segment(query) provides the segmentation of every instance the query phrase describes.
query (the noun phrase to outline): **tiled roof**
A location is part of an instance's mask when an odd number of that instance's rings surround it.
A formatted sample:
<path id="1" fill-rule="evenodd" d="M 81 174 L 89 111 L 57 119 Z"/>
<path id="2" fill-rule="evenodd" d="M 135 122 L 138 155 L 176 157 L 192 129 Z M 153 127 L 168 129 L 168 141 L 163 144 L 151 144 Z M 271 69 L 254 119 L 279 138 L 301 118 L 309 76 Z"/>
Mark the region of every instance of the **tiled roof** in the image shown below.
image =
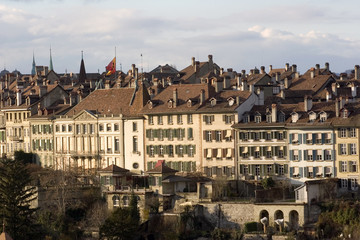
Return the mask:
<path id="1" fill-rule="evenodd" d="M 122 114 L 125 116 L 136 116 L 140 110 L 149 98 L 147 91 L 143 89 L 142 85 L 140 85 L 132 105 L 130 107 L 130 103 L 133 97 L 136 88 L 128 88 L 106 89 L 99 89 L 94 91 L 85 98 L 79 103 L 70 111 L 66 114 L 69 116 L 73 116 L 83 110 L 88 110 L 100 114 L 116 114 L 114 115 Z"/>
<path id="2" fill-rule="evenodd" d="M 122 168 L 116 165 L 113 164 L 105 168 L 100 170 L 100 172 L 104 172 L 119 173 L 125 173 L 129 172 L 129 170 L 124 168 Z"/>

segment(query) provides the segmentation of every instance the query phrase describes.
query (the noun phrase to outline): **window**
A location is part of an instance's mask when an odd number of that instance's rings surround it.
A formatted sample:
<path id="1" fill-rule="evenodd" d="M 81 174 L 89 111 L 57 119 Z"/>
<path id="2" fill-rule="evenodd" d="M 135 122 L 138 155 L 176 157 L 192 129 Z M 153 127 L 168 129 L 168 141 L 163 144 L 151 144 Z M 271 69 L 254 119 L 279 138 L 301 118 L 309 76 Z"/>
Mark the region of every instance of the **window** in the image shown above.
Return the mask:
<path id="1" fill-rule="evenodd" d="M 272 158 L 272 154 L 271 150 L 268 149 L 266 153 L 266 157 L 268 158 Z"/>
<path id="2" fill-rule="evenodd" d="M 68 126 L 68 131 L 71 132 L 72 132 L 72 125 L 70 123 Z M 51 133 L 50 130 L 49 128 L 49 133 Z"/>
<path id="3" fill-rule="evenodd" d="M 132 124 L 132 130 L 133 132 L 137 132 L 137 124 L 138 123 L 134 122 Z"/>
<path id="4" fill-rule="evenodd" d="M 150 153 L 149 151 L 150 157 L 154 157 L 154 146 L 151 145 L 150 148 Z"/>
<path id="5" fill-rule="evenodd" d="M 83 133 L 86 134 L 87 132 L 87 124 L 83 124 L 82 127 L 83 125 Z"/>
<path id="6" fill-rule="evenodd" d="M 323 160 L 322 157 L 322 150 L 317 150 L 316 159 L 317 160 Z"/>
<path id="7" fill-rule="evenodd" d="M 267 123 L 271 123 L 272 121 L 272 115 L 271 114 L 267 114 L 266 117 L 266 121 Z"/>
<path id="8" fill-rule="evenodd" d="M 76 134 L 80 134 L 80 125 L 78 124 L 76 124 Z"/>
<path id="9" fill-rule="evenodd" d="M 161 145 L 159 147 L 159 156 L 164 156 L 164 147 L 165 146 Z"/>
<path id="10" fill-rule="evenodd" d="M 284 175 L 284 165 L 279 165 L 278 168 L 278 174 L 280 175 Z"/>
<path id="11" fill-rule="evenodd" d="M 340 136 L 341 138 L 345 138 L 346 136 L 346 128 L 340 128 Z"/>
<path id="12" fill-rule="evenodd" d="M 280 158 L 284 158 L 284 150 L 283 149 L 279 149 L 278 154 L 279 159 Z"/>
<path id="13" fill-rule="evenodd" d="M 340 150 L 340 155 L 346 155 L 347 153 L 346 144 L 339 144 Z"/>
<path id="14" fill-rule="evenodd" d="M 193 122 L 193 115 L 192 114 L 188 114 L 187 117 L 187 122 L 188 124 L 192 124 Z"/>
<path id="15" fill-rule="evenodd" d="M 149 138 L 150 140 L 154 140 L 154 131 L 155 130 L 151 129 L 149 131 Z"/>
<path id="16" fill-rule="evenodd" d="M 350 164 L 350 172 L 357 172 L 357 161 L 351 161 Z"/>
<path id="17" fill-rule="evenodd" d="M 232 122 L 232 115 L 224 115 L 224 120 L 225 124 L 231 124 Z"/>
<path id="18" fill-rule="evenodd" d="M 139 168 L 139 164 L 137 163 L 133 163 L 133 169 L 138 169 Z"/>
<path id="19" fill-rule="evenodd" d="M 129 204 L 129 197 L 128 196 L 124 196 L 123 199 L 123 206 L 128 206 Z"/>
<path id="20" fill-rule="evenodd" d="M 331 150 L 325 150 L 325 155 L 324 153 L 325 160 L 331 160 L 332 158 L 331 154 Z"/>
<path id="21" fill-rule="evenodd" d="M 170 156 L 174 156 L 174 152 L 173 145 L 169 145 L 168 148 L 168 155 Z"/>
<path id="22" fill-rule="evenodd" d="M 259 149 L 256 149 L 254 153 L 254 157 L 256 158 L 260 158 L 260 153 Z"/>
<path id="23" fill-rule="evenodd" d="M 348 188 L 348 179 L 341 179 L 341 188 Z"/>
<path id="24" fill-rule="evenodd" d="M 268 164 L 266 170 L 267 168 L 267 174 L 271 174 L 272 172 L 272 165 L 270 164 Z"/>
<path id="25" fill-rule="evenodd" d="M 183 124 L 182 115 L 177 115 L 177 124 Z"/>
<path id="26" fill-rule="evenodd" d="M 158 140 L 163 141 L 164 137 L 164 133 L 163 129 L 159 129 L 158 132 Z"/>
<path id="27" fill-rule="evenodd" d="M 340 163 L 341 168 L 341 172 L 347 172 L 347 161 L 342 161 L 340 162 L 341 164 Z"/>
<path id="28" fill-rule="evenodd" d="M 116 195 L 114 195 L 113 198 L 113 206 L 115 207 L 119 207 L 120 205 L 120 197 Z"/>
<path id="29" fill-rule="evenodd" d="M 350 155 L 356 155 L 357 153 L 356 148 L 356 144 L 355 143 L 351 143 L 350 146 Z"/>
<path id="30" fill-rule="evenodd" d="M 356 137 L 356 129 L 354 128 L 350 128 L 349 131 L 349 136 L 352 137 Z"/>
<path id="31" fill-rule="evenodd" d="M 58 131 L 59 133 L 60 129 L 59 124 L 58 126 L 57 124 L 55 128 L 57 133 Z"/>
<path id="32" fill-rule="evenodd" d="M 255 165 L 255 175 L 258 176 L 260 175 L 260 165 Z"/>
<path id="33" fill-rule="evenodd" d="M 181 158 L 184 154 L 184 149 L 183 145 L 180 145 L 178 148 L 178 156 L 181 156 Z"/>
<path id="34" fill-rule="evenodd" d="M 271 132 L 266 132 L 265 135 L 265 140 L 271 140 L 272 136 L 271 138 Z"/>
<path id="35" fill-rule="evenodd" d="M 299 154 L 298 150 L 294 150 L 293 155 L 294 153 L 293 158 L 295 161 L 299 160 Z M 311 156 L 312 156 L 312 155 L 311 154 Z"/>
<path id="36" fill-rule="evenodd" d="M 278 116 L 279 118 L 279 122 L 285 122 L 285 115 L 282 113 L 281 112 Z"/>
<path id="37" fill-rule="evenodd" d="M 173 116 L 172 115 L 168 115 L 168 124 L 172 125 L 173 123 Z"/>
<path id="38" fill-rule="evenodd" d="M 284 139 L 284 135 L 283 132 L 278 132 L 278 140 L 283 140 Z"/>
<path id="39" fill-rule="evenodd" d="M 117 124 L 114 124 L 114 131 L 119 131 L 119 124 L 115 123 Z"/>
<path id="40" fill-rule="evenodd" d="M 214 120 L 214 115 L 205 115 L 203 116 L 203 120 L 207 125 L 211 125 Z"/>
<path id="41" fill-rule="evenodd" d="M 255 116 L 255 123 L 260 123 L 261 121 L 261 116 Z"/>
<path id="42" fill-rule="evenodd" d="M 158 116 L 158 125 L 162 125 L 163 123 L 163 116 Z"/>
<path id="43" fill-rule="evenodd" d="M 189 148 L 188 155 L 189 157 L 193 157 L 194 155 L 194 145 L 190 145 Z"/>
<path id="44" fill-rule="evenodd" d="M 254 140 L 257 141 L 259 141 L 260 137 L 260 132 L 255 132 Z"/>
<path id="45" fill-rule="evenodd" d="M 311 160 L 310 161 L 314 160 L 314 158 L 312 150 L 307 150 L 307 160 Z"/>
<path id="46" fill-rule="evenodd" d="M 280 88 L 276 86 L 274 87 L 273 88 L 273 94 L 275 95 L 279 93 L 280 93 Z"/>
<path id="47" fill-rule="evenodd" d="M 244 114 L 243 121 L 244 123 L 248 123 L 250 121 L 250 117 L 247 113 L 245 116 Z"/>
<path id="48" fill-rule="evenodd" d="M 137 153 L 139 149 L 138 148 L 138 139 L 135 135 L 133 138 L 133 152 Z"/>
<path id="49" fill-rule="evenodd" d="M 99 131 L 104 131 L 104 126 L 105 125 L 101 124 L 99 126 Z"/>
<path id="50" fill-rule="evenodd" d="M 357 181 L 357 179 L 350 179 L 351 183 L 350 181 L 351 185 L 351 189 L 353 190 L 357 190 L 358 186 Z"/>
<path id="51" fill-rule="evenodd" d="M 148 120 L 148 124 L 151 125 L 155 124 L 154 123 L 154 121 L 153 116 L 149 116 Z"/>
<path id="52" fill-rule="evenodd" d="M 222 141 L 221 131 L 215 131 L 215 135 L 216 139 L 214 139 L 218 142 Z"/>
<path id="53" fill-rule="evenodd" d="M 212 140 L 212 132 L 210 131 L 205 131 L 205 137 L 207 142 L 211 142 Z"/>
<path id="54" fill-rule="evenodd" d="M 114 150 L 115 152 L 119 152 L 120 148 L 119 150 L 120 142 L 119 144 L 119 139 L 117 136 L 114 140 Z"/>
<path id="55" fill-rule="evenodd" d="M 66 125 L 62 125 L 61 127 L 61 131 L 64 132 L 66 132 Z"/>
<path id="56" fill-rule="evenodd" d="M 111 124 L 107 124 L 106 129 L 108 130 L 106 131 L 111 131 Z"/>
<path id="57" fill-rule="evenodd" d="M 95 124 L 90 124 L 89 126 L 90 134 L 93 134 L 95 132 L 94 125 Z M 69 125 L 69 127 L 70 127 L 70 126 Z"/>

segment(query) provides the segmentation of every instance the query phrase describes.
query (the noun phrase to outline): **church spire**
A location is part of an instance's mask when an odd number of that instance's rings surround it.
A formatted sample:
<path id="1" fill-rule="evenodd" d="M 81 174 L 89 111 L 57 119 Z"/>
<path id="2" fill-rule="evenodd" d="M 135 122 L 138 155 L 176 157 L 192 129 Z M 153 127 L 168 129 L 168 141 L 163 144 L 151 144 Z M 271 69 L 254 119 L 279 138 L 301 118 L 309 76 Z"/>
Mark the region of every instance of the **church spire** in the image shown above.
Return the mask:
<path id="1" fill-rule="evenodd" d="M 83 58 L 83 51 L 81 51 L 81 62 L 79 76 L 79 83 L 84 83 L 86 79 L 86 75 L 85 66 Z"/>
<path id="2" fill-rule="evenodd" d="M 51 45 L 50 47 L 50 58 L 49 71 L 51 71 L 52 70 L 53 72 L 53 65 L 52 58 L 51 49 Z"/>
<path id="3" fill-rule="evenodd" d="M 33 51 L 33 58 L 32 67 L 31 74 L 32 76 L 36 75 L 36 67 L 34 53 Z"/>

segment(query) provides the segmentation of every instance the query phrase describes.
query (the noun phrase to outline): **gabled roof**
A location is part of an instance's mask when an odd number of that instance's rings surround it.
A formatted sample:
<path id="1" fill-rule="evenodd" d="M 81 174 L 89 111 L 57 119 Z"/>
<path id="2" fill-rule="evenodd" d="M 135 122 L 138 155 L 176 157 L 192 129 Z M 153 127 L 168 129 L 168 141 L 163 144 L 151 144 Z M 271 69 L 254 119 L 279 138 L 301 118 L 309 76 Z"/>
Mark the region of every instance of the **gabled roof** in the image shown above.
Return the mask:
<path id="1" fill-rule="evenodd" d="M 130 171 L 127 169 L 122 168 L 116 165 L 113 164 L 103 169 L 99 170 L 101 172 L 119 173 L 126 173 Z"/>

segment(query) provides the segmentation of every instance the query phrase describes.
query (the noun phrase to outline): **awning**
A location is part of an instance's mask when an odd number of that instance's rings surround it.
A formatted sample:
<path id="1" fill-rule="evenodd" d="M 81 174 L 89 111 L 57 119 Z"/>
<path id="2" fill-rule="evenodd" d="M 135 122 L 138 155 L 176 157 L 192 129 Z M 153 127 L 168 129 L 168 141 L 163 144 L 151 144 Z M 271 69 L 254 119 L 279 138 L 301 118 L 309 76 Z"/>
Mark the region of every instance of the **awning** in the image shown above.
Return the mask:
<path id="1" fill-rule="evenodd" d="M 226 130 L 226 133 L 225 138 L 230 138 L 232 134 L 231 135 L 231 130 Z"/>
<path id="2" fill-rule="evenodd" d="M 221 155 L 221 149 L 217 149 L 217 158 L 221 158 L 222 153 Z"/>
<path id="3" fill-rule="evenodd" d="M 294 173 L 292 174 L 297 175 L 299 174 L 299 168 L 297 167 L 294 168 Z"/>
<path id="4" fill-rule="evenodd" d="M 248 153 L 248 147 L 244 147 L 244 151 L 243 149 L 242 153 Z"/>
<path id="5" fill-rule="evenodd" d="M 226 157 L 228 158 L 231 157 L 232 154 L 231 153 L 232 149 L 228 148 L 227 151 Z"/>
<path id="6" fill-rule="evenodd" d="M 207 149 L 207 158 L 211 158 L 212 156 L 212 149 Z"/>
<path id="7" fill-rule="evenodd" d="M 258 145 L 255 149 L 256 152 L 259 152 L 260 151 L 260 147 Z"/>

